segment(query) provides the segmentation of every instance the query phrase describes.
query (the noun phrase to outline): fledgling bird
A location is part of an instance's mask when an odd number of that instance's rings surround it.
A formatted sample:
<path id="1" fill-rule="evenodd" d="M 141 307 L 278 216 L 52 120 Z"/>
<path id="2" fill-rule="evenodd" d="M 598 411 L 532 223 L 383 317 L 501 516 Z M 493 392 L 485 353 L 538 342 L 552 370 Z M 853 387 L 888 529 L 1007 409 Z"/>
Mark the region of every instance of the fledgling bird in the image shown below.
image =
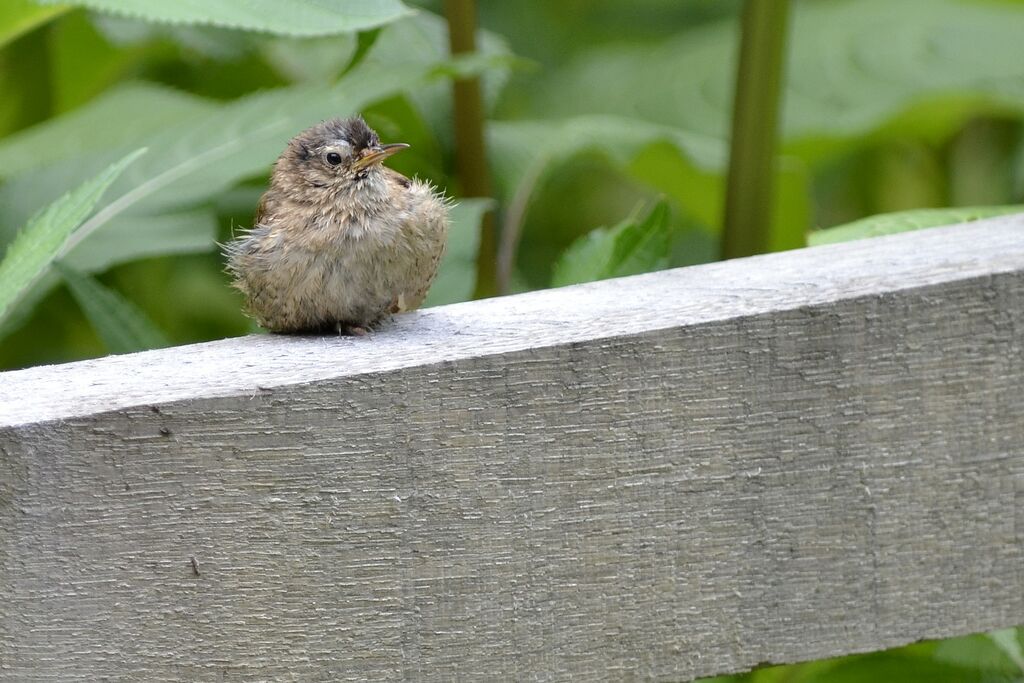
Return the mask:
<path id="1" fill-rule="evenodd" d="M 436 273 L 444 248 L 448 225 L 448 203 L 430 184 L 407 177 L 382 165 L 383 160 L 409 146 L 402 143 L 382 145 L 377 134 L 359 116 L 322 122 L 293 137 L 275 164 L 269 188 L 260 200 L 253 228 L 224 247 L 235 286 L 246 295 L 246 310 L 262 327 L 281 333 L 328 332 L 362 335 L 391 314 L 415 308 L 422 302 Z"/>

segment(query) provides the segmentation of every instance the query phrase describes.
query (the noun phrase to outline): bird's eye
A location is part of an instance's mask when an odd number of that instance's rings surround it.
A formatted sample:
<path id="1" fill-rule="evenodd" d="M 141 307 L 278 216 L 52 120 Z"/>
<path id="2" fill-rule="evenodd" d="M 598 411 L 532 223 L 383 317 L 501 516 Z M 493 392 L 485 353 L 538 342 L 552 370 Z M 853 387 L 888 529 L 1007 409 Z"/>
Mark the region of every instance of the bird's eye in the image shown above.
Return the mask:
<path id="1" fill-rule="evenodd" d="M 335 166 L 339 165 L 342 161 L 341 155 L 336 152 L 330 152 L 326 154 L 326 160 L 330 165 Z"/>

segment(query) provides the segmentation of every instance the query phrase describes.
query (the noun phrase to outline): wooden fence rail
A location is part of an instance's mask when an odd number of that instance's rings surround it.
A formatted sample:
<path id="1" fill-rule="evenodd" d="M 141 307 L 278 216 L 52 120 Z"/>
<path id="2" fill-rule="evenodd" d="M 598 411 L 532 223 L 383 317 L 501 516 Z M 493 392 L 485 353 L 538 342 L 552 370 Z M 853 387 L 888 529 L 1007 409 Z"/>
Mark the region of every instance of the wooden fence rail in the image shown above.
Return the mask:
<path id="1" fill-rule="evenodd" d="M 0 678 L 7 680 L 640 680 L 674 680 L 873 649 L 1024 623 L 1024 217 L 1007 218 L 426 310 L 368 338 L 256 336 L 0 374 Z"/>

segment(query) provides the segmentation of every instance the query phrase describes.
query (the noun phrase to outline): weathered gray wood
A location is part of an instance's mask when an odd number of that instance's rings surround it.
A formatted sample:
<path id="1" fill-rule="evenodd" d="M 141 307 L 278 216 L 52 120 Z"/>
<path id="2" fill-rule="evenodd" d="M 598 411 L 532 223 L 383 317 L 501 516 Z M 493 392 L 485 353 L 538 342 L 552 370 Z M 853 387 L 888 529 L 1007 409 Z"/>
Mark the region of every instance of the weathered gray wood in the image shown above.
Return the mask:
<path id="1" fill-rule="evenodd" d="M 404 317 L 394 327 L 367 339 L 257 336 L 0 375 L 0 676 L 5 680 L 461 680 L 680 680 L 772 662 L 803 660 L 1024 623 L 1024 218 L 1011 218 L 436 309 Z"/>

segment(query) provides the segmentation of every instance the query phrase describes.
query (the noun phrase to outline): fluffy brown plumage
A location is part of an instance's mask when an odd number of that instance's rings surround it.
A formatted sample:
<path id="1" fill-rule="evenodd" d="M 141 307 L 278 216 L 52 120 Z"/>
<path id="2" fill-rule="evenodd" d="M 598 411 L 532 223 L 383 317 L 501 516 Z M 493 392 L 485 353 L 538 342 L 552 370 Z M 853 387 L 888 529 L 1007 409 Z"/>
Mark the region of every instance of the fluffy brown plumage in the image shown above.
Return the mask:
<path id="1" fill-rule="evenodd" d="M 275 332 L 336 332 L 361 334 L 392 313 L 416 308 L 423 300 L 434 277 L 443 251 L 448 227 L 448 208 L 444 197 L 423 181 L 408 178 L 382 165 L 384 159 L 408 145 L 382 145 L 376 133 L 359 117 L 321 122 L 293 138 L 275 164 L 269 188 L 260 201 L 254 227 L 225 247 L 229 271 L 234 277 L 234 285 L 246 295 L 246 311 L 264 327 Z"/>

